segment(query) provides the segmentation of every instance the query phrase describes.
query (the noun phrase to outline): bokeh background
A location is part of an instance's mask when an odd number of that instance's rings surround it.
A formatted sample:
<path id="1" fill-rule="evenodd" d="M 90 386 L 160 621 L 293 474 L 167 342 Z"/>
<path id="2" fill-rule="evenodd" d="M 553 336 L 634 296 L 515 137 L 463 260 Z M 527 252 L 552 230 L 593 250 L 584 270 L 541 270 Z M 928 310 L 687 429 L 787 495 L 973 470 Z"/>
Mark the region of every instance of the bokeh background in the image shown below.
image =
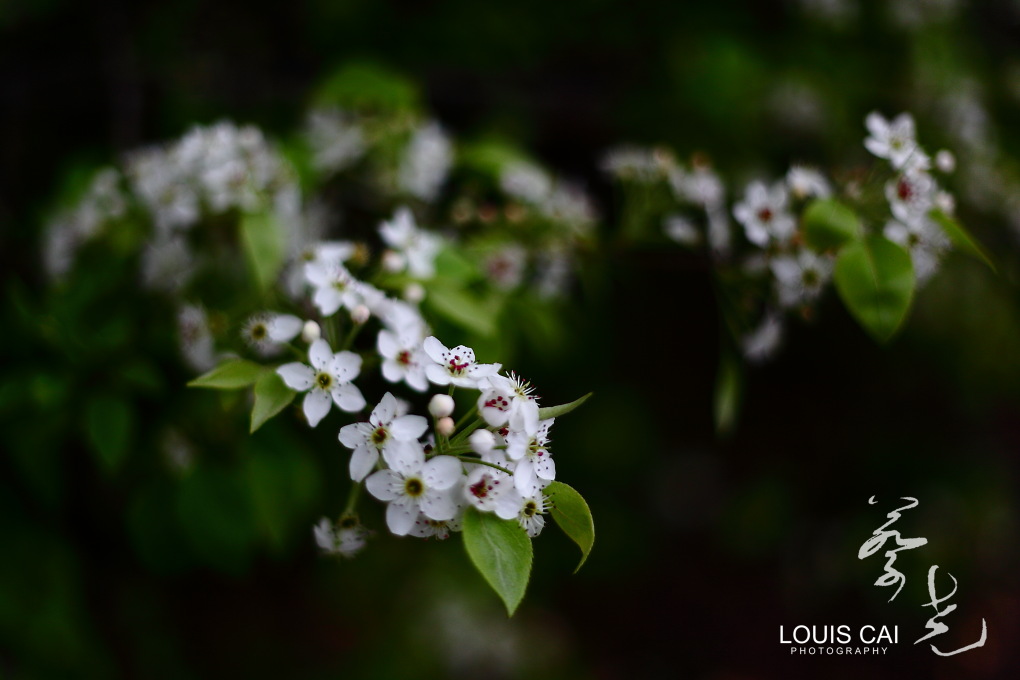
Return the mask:
<path id="1" fill-rule="evenodd" d="M 1012 678 L 1020 671 L 1020 596 L 1017 514 L 1020 437 L 1020 231 L 1016 163 L 1020 134 L 1020 3 L 964 0 L 633 2 L 611 0 L 511 3 L 299 0 L 291 3 L 8 0 L 0 5 L 0 205 L 4 346 L 0 390 L 0 674 L 5 677 L 702 678 L 875 677 Z M 253 438 L 217 395 L 188 392 L 168 327 L 173 310 L 147 303 L 125 272 L 100 262 L 83 285 L 53 294 L 38 263 L 41 228 L 68 177 L 138 146 L 179 136 L 194 124 L 232 118 L 283 136 L 299 125 L 315 87 L 350 63 L 375 64 L 407 77 L 434 115 L 457 137 L 502 134 L 554 169 L 584 182 L 603 213 L 600 244 L 584 255 L 585 278 L 563 312 L 563 342 L 518 345 L 511 364 L 534 379 L 550 404 L 593 390 L 595 398 L 556 426 L 555 451 L 566 481 L 586 495 L 596 520 L 596 547 L 584 569 L 572 576 L 577 550 L 552 529 L 536 540 L 537 565 L 524 604 L 511 620 L 469 565 L 458 538 L 442 543 L 378 536 L 355 561 L 339 562 L 318 556 L 309 530 L 317 518 L 343 506 L 343 457 L 329 431 L 301 432 L 273 423 Z M 739 187 L 752 176 L 781 174 L 792 161 L 833 169 L 864 163 L 863 117 L 871 111 L 916 113 L 922 140 L 956 151 L 960 219 L 997 255 L 998 274 L 956 255 L 918 297 L 906 327 L 888 347 L 875 345 L 831 295 L 811 322 L 795 324 L 775 362 L 747 370 L 738 424 L 728 436 L 717 435 L 712 414 L 721 325 L 706 263 L 681 251 L 615 239 L 616 194 L 597 167 L 606 149 L 622 142 L 669 145 L 683 155 L 702 152 Z M 879 658 L 793 657 L 778 641 L 779 625 L 899 625 L 901 643 Z M 903 495 L 922 503 L 902 519 L 904 534 L 927 537 L 930 544 L 900 557 L 908 585 L 893 603 L 874 583 L 880 558 L 859 561 L 856 551 Z M 911 643 L 926 631 L 924 575 L 933 563 L 960 581 L 944 649 L 970 643 L 986 618 L 990 636 L 985 648 L 944 660 Z M 127 463 L 111 473 L 88 438 L 88 406 L 98 398 L 131 400 Z M 195 423 L 195 464 L 185 472 L 167 465 L 156 435 L 180 422 Z"/>

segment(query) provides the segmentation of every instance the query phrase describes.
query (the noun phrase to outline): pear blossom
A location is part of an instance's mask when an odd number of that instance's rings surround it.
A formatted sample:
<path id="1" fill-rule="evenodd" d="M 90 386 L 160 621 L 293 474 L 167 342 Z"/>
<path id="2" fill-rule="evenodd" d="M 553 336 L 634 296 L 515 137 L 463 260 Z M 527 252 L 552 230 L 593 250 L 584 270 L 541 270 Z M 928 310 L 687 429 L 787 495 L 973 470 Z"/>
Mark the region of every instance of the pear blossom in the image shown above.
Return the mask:
<path id="1" fill-rule="evenodd" d="M 762 182 L 756 181 L 749 184 L 746 190 L 744 200 L 736 205 L 733 210 L 734 217 L 744 226 L 746 236 L 751 243 L 763 247 L 767 246 L 770 241 L 785 242 L 793 235 L 796 228 L 796 222 L 787 210 L 788 194 L 786 187 L 781 183 L 776 183 L 770 189 Z"/>
<path id="2" fill-rule="evenodd" d="M 890 122 L 875 111 L 866 116 L 865 123 L 870 135 L 864 141 L 865 147 L 874 155 L 880 158 L 888 159 L 894 168 L 901 169 L 907 164 L 909 158 L 920 150 L 916 140 L 914 120 L 910 114 L 904 112 Z"/>
<path id="3" fill-rule="evenodd" d="M 336 526 L 327 518 L 323 517 L 313 529 L 313 534 L 317 545 L 325 554 L 337 554 L 350 559 L 364 547 L 369 532 L 361 525 L 356 516 L 348 514 L 340 518 Z"/>
<path id="4" fill-rule="evenodd" d="M 542 488 L 555 479 L 556 472 L 555 463 L 548 448 L 548 432 L 554 422 L 554 417 L 541 421 L 534 433 L 510 429 L 506 436 L 506 456 L 517 464 L 514 469 L 514 485 L 520 493 L 527 495 L 537 488 Z"/>
<path id="5" fill-rule="evenodd" d="M 392 460 L 390 469 L 379 470 L 366 479 L 365 486 L 374 497 L 388 503 L 386 514 L 387 527 L 396 535 L 407 535 L 412 529 L 421 512 L 429 519 L 441 521 L 454 519 L 461 505 L 455 493 L 463 477 L 463 471 L 460 461 L 451 456 L 439 455 L 427 461 L 420 445 L 409 449 Z"/>
<path id="6" fill-rule="evenodd" d="M 886 238 L 905 247 L 910 254 L 916 279 L 919 284 L 926 282 L 937 270 L 941 257 L 951 248 L 951 242 L 939 225 L 925 217 L 905 223 L 893 220 L 887 223 L 883 231 Z"/>
<path id="7" fill-rule="evenodd" d="M 480 364 L 475 362 L 475 354 L 471 348 L 461 345 L 449 349 L 433 336 L 424 339 L 423 348 L 432 363 L 428 363 L 425 368 L 428 379 L 435 384 L 440 385 L 450 384 L 462 387 L 477 388 L 488 384 L 487 379 L 497 374 L 502 364 Z"/>
<path id="8" fill-rule="evenodd" d="M 773 258 L 769 265 L 776 281 L 780 304 L 784 307 L 793 307 L 816 299 L 821 293 L 826 282 L 831 278 L 833 267 L 832 259 L 824 255 L 819 255 L 807 249 L 802 249 L 795 255 L 784 255 Z"/>
<path id="9" fill-rule="evenodd" d="M 428 517 L 423 513 L 419 513 L 418 517 L 415 521 L 408 534 L 414 536 L 422 538 L 435 538 L 438 540 L 444 540 L 448 539 L 451 533 L 461 531 L 463 522 L 463 509 L 459 509 L 457 513 L 453 518 L 446 520 L 435 520 Z"/>
<path id="10" fill-rule="evenodd" d="M 744 355 L 751 363 L 759 363 L 771 357 L 778 349 L 782 341 L 783 331 L 782 317 L 774 312 L 767 312 L 760 325 L 741 339 L 741 347 Z"/>
<path id="11" fill-rule="evenodd" d="M 419 229 L 409 208 L 403 206 L 398 208 L 391 220 L 383 222 L 379 228 L 379 232 L 384 241 L 405 259 L 404 265 L 412 276 L 423 279 L 431 278 L 435 273 L 434 261 L 441 244 L 440 238 L 432 233 Z"/>
<path id="12" fill-rule="evenodd" d="M 832 193 L 831 187 L 823 175 L 815 169 L 802 166 L 794 165 L 789 170 L 786 176 L 786 180 L 792 194 L 799 199 L 804 199 L 809 197 L 828 198 Z"/>
<path id="13" fill-rule="evenodd" d="M 526 493 L 522 493 L 517 490 L 513 490 L 501 496 L 497 502 L 495 512 L 500 518 L 505 520 L 516 519 L 521 526 L 525 529 L 529 537 L 534 538 L 540 534 L 545 524 L 545 519 L 544 515 L 550 506 L 548 499 L 541 489 L 534 489 Z"/>
<path id="14" fill-rule="evenodd" d="M 696 245 L 700 240 L 700 233 L 692 221 L 683 216 L 674 214 L 664 217 L 663 228 L 667 236 L 672 240 L 683 245 L 690 246 Z"/>
<path id="15" fill-rule="evenodd" d="M 360 305 L 370 306 L 378 303 L 383 294 L 373 287 L 358 280 L 342 265 L 337 262 L 324 262 L 315 261 L 306 263 L 304 270 L 305 278 L 315 289 L 312 301 L 324 317 L 332 316 L 342 307 L 352 311 Z"/>
<path id="16" fill-rule="evenodd" d="M 509 474 L 486 465 L 476 464 L 469 472 L 464 482 L 464 496 L 469 503 L 481 511 L 488 512 L 495 512 L 499 501 L 504 495 L 515 490 L 513 477 Z M 501 462 L 501 466 L 511 468 L 512 464 L 508 462 L 504 458 Z"/>
<path id="17" fill-rule="evenodd" d="M 498 375 L 491 376 L 488 380 L 490 386 L 482 390 L 478 400 L 479 413 L 490 426 L 499 427 L 508 424 L 511 430 L 520 430 L 530 434 L 537 431 L 539 420 L 539 410 L 537 398 L 533 395 L 534 389 L 529 383 L 512 372 L 509 377 Z"/>
<path id="18" fill-rule="evenodd" d="M 422 341 L 420 335 L 412 329 L 406 330 L 402 333 L 395 333 L 383 328 L 377 336 L 377 348 L 383 359 L 381 370 L 385 379 L 392 383 L 403 381 L 418 392 L 424 392 L 428 387 L 428 379 L 426 375 L 426 366 L 429 361 L 422 348 Z"/>
<path id="19" fill-rule="evenodd" d="M 908 222 L 925 215 L 934 205 L 937 186 L 933 178 L 924 171 L 903 172 L 885 185 L 885 193 L 894 216 L 901 221 Z"/>
<path id="20" fill-rule="evenodd" d="M 279 351 L 281 343 L 289 342 L 302 331 L 304 324 L 297 316 L 269 313 L 261 313 L 250 317 L 243 327 L 242 336 L 258 353 L 264 356 L 269 356 Z"/>
<path id="21" fill-rule="evenodd" d="M 443 185 L 453 161 L 453 146 L 448 136 L 437 122 L 431 121 L 419 126 L 413 134 L 404 154 L 398 174 L 398 181 L 401 188 L 418 198 L 430 203 L 435 199 Z"/>
<path id="22" fill-rule="evenodd" d="M 303 404 L 303 411 L 310 425 L 314 428 L 330 410 L 331 400 L 340 409 L 349 412 L 356 412 L 365 407 L 365 400 L 358 387 L 351 382 L 359 375 L 362 360 L 360 356 L 348 351 L 333 353 L 327 341 L 321 338 L 312 343 L 309 349 L 310 366 L 297 362 L 281 365 L 276 371 L 288 387 L 300 391 L 307 391 Z"/>
<path id="23" fill-rule="evenodd" d="M 401 455 L 411 455 L 407 449 L 419 446 L 416 441 L 424 434 L 428 427 L 428 422 L 424 417 L 416 415 L 398 415 L 399 408 L 396 398 L 388 391 L 373 410 L 367 422 L 352 423 L 341 428 L 338 437 L 342 444 L 353 451 L 349 466 L 351 478 L 358 482 L 362 481 L 377 464 L 381 452 L 388 465 L 393 465 L 392 460 Z"/>

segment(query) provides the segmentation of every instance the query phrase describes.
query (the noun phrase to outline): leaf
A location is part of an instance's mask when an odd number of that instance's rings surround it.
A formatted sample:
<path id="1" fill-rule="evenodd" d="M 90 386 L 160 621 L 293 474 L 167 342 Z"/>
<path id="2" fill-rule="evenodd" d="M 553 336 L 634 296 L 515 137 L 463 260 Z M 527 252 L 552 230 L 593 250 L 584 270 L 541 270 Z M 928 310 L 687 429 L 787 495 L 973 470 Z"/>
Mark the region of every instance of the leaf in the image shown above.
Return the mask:
<path id="1" fill-rule="evenodd" d="M 463 528 L 464 545 L 473 564 L 505 604 L 508 616 L 512 615 L 523 598 L 530 575 L 533 557 L 532 543 L 523 528 L 515 520 L 503 520 L 491 513 L 483 513 L 470 507 L 464 515 Z"/>
<path id="2" fill-rule="evenodd" d="M 818 199 L 809 204 L 803 214 L 804 236 L 809 246 L 816 251 L 824 251 L 836 248 L 861 236 L 861 229 L 859 219 L 853 210 L 833 199 Z"/>
<path id="3" fill-rule="evenodd" d="M 500 308 L 496 300 L 481 301 L 454 285 L 439 285 L 435 282 L 428 287 L 428 292 L 425 302 L 438 314 L 461 327 L 478 333 L 488 338 L 496 334 L 496 321 Z"/>
<path id="4" fill-rule="evenodd" d="M 562 416 L 572 411 L 580 406 L 592 396 L 594 392 L 589 392 L 583 396 L 569 403 L 550 407 L 544 407 L 539 409 L 539 419 L 542 420 Z"/>
<path id="5" fill-rule="evenodd" d="M 848 309 L 863 327 L 879 342 L 887 342 L 896 332 L 903 322 L 910 307 L 915 286 L 915 278 L 909 253 L 902 247 L 879 235 L 871 235 L 865 239 L 851 243 L 842 249 L 837 258 L 835 265 L 834 277 L 836 288 Z"/>
<path id="6" fill-rule="evenodd" d="M 257 363 L 241 359 L 235 359 L 226 361 L 210 371 L 190 381 L 186 386 L 193 387 L 216 389 L 232 389 L 243 388 L 256 382 L 269 369 Z"/>
<path id="7" fill-rule="evenodd" d="M 736 422 L 741 400 L 743 383 L 740 363 L 729 353 L 724 353 L 721 358 L 715 386 L 713 412 L 716 430 L 719 435 L 725 436 L 731 432 Z"/>
<path id="8" fill-rule="evenodd" d="M 244 250 L 247 262 L 260 288 L 264 291 L 272 287 L 276 280 L 277 275 L 284 262 L 286 248 L 283 232 L 274 214 L 267 212 L 247 213 L 242 215 L 239 226 Z"/>
<path id="9" fill-rule="evenodd" d="M 275 372 L 266 372 L 255 382 L 254 395 L 254 404 L 251 414 L 251 420 L 250 433 L 254 433 L 265 422 L 275 416 L 291 403 L 297 394 L 297 392 L 287 387 Z"/>
<path id="10" fill-rule="evenodd" d="M 933 210 L 929 215 L 943 230 L 954 245 L 962 251 L 984 262 L 993 272 L 997 273 L 997 269 L 988 253 L 964 228 L 961 224 L 940 210 Z"/>
<path id="11" fill-rule="evenodd" d="M 558 525 L 568 537 L 576 543 L 581 550 L 582 557 L 574 573 L 582 567 L 591 552 L 595 537 L 593 518 L 589 507 L 581 495 L 573 488 L 561 482 L 554 481 L 546 487 L 545 492 L 549 497 L 552 503 L 551 515 Z"/>
<path id="12" fill-rule="evenodd" d="M 112 472 L 120 468 L 128 454 L 133 418 L 133 414 L 127 402 L 118 398 L 99 396 L 90 401 L 86 410 L 86 427 L 89 440 L 101 463 L 107 471 Z"/>

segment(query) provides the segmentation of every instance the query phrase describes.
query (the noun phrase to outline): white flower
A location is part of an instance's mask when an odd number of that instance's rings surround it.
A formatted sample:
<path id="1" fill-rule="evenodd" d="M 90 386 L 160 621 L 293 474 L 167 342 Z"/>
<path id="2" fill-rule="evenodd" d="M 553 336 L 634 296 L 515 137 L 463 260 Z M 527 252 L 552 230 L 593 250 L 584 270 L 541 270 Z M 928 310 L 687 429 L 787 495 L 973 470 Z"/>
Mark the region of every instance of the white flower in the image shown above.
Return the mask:
<path id="1" fill-rule="evenodd" d="M 935 164 L 939 171 L 947 174 L 953 172 L 956 167 L 956 159 L 954 155 L 951 151 L 944 149 L 937 151 L 935 158 Z"/>
<path id="2" fill-rule="evenodd" d="M 384 329 L 379 332 L 377 339 L 377 348 L 383 359 L 381 370 L 385 379 L 393 383 L 404 381 L 416 391 L 423 392 L 428 388 L 428 380 L 426 376 L 426 366 L 428 359 L 423 350 L 420 334 L 413 329 L 398 334 Z"/>
<path id="3" fill-rule="evenodd" d="M 497 374 L 502 364 L 475 364 L 475 355 L 472 349 L 462 345 L 449 349 L 433 336 L 424 339 L 423 348 L 427 356 L 433 362 L 426 365 L 426 375 L 431 382 L 438 385 L 453 385 L 478 389 L 487 382 L 488 378 Z"/>
<path id="4" fill-rule="evenodd" d="M 662 176 L 664 169 L 653 149 L 628 146 L 622 146 L 609 150 L 603 158 L 601 165 L 602 170 L 621 179 L 627 179 L 642 182 L 653 182 Z"/>
<path id="5" fill-rule="evenodd" d="M 317 169 L 332 172 L 343 170 L 353 164 L 364 155 L 367 145 L 364 131 L 351 115 L 339 110 L 319 110 L 310 112 L 307 122 L 307 136 L 310 147 L 313 151 L 313 164 Z"/>
<path id="6" fill-rule="evenodd" d="M 446 520 L 435 520 L 428 517 L 423 513 L 419 513 L 418 517 L 415 521 L 408 534 L 414 536 L 424 538 L 435 538 L 438 540 L 444 540 L 449 538 L 451 532 L 458 532 L 462 530 L 463 509 L 459 509 L 457 513 L 453 518 Z"/>
<path id="7" fill-rule="evenodd" d="M 479 413 L 490 426 L 499 427 L 508 424 L 511 430 L 518 430 L 530 434 L 537 431 L 539 422 L 539 410 L 537 398 L 533 395 L 534 389 L 530 383 L 511 372 L 509 377 L 497 375 L 491 376 L 488 380 L 490 387 L 482 390 L 478 400 Z"/>
<path id="8" fill-rule="evenodd" d="M 419 229 L 409 208 L 399 207 L 390 221 L 383 222 L 379 228 L 379 232 L 384 241 L 406 259 L 406 267 L 412 276 L 423 279 L 431 278 L 435 273 L 435 258 L 441 246 L 441 240 L 435 235 L 423 230 Z"/>
<path id="9" fill-rule="evenodd" d="M 497 445 L 496 435 L 491 431 L 484 429 L 477 429 L 469 436 L 468 441 L 473 451 L 477 452 L 481 455 L 482 459 L 488 462 L 495 462 L 494 455 L 502 455 L 500 451 L 493 451 Z"/>
<path id="10" fill-rule="evenodd" d="M 741 345 L 744 355 L 751 363 L 758 363 L 766 360 L 775 354 L 782 341 L 783 331 L 782 317 L 769 311 L 765 316 L 760 325 L 754 330 L 742 338 Z"/>
<path id="11" fill-rule="evenodd" d="M 463 478 L 463 471 L 460 461 L 451 456 L 436 456 L 426 462 L 423 450 L 418 446 L 411 451 L 394 459 L 392 469 L 379 470 L 367 478 L 365 485 L 369 492 L 378 499 L 389 503 L 386 513 L 387 525 L 395 535 L 407 535 L 421 512 L 429 519 L 441 521 L 454 519 L 461 505 L 455 496 L 456 486 Z"/>
<path id="12" fill-rule="evenodd" d="M 319 523 L 313 528 L 313 534 L 317 545 L 325 554 L 338 554 L 347 558 L 351 558 L 364 547 L 368 532 L 359 522 L 356 516 L 350 514 L 342 516 L 336 526 L 325 517 L 321 518 Z"/>
<path id="13" fill-rule="evenodd" d="M 833 263 L 831 257 L 816 254 L 809 250 L 803 248 L 796 256 L 786 255 L 773 258 L 770 262 L 770 268 L 776 278 L 780 304 L 784 307 L 791 307 L 816 299 L 832 275 Z"/>
<path id="14" fill-rule="evenodd" d="M 542 203 L 549 195 L 552 189 L 552 179 L 543 169 L 532 163 L 525 161 L 513 161 L 505 166 L 501 172 L 500 181 L 502 189 L 509 195 L 534 204 Z"/>
<path id="15" fill-rule="evenodd" d="M 764 247 L 771 241 L 785 242 L 793 235 L 796 227 L 795 219 L 787 212 L 788 195 L 786 187 L 781 183 L 776 183 L 770 190 L 763 182 L 757 181 L 749 184 L 746 190 L 744 200 L 736 205 L 733 210 L 734 216 L 744 227 L 746 236 L 751 243 Z"/>
<path id="16" fill-rule="evenodd" d="M 402 455 L 410 455 L 408 448 L 418 447 L 417 439 L 424 434 L 428 426 L 427 420 L 423 416 L 413 415 L 398 415 L 398 404 L 396 398 L 388 391 L 373 410 L 368 421 L 350 424 L 340 428 L 338 439 L 346 447 L 353 450 L 350 465 L 351 478 L 355 481 L 362 481 L 377 463 L 381 452 L 388 465 L 393 465 L 393 460 Z"/>
<path id="17" fill-rule="evenodd" d="M 327 263 L 313 261 L 306 264 L 304 270 L 306 280 L 315 288 L 312 301 L 322 314 L 327 317 L 333 315 L 342 307 L 352 310 L 363 304 L 368 305 L 375 302 L 376 298 L 382 294 L 374 288 L 355 279 L 346 268 L 337 262 Z"/>
<path id="18" fill-rule="evenodd" d="M 464 484 L 464 496 L 469 503 L 478 509 L 485 512 L 495 512 L 500 499 L 508 493 L 513 492 L 515 488 L 513 478 L 508 474 L 500 470 L 481 464 L 475 464 L 468 474 Z M 504 457 L 496 463 L 504 467 L 511 467 Z"/>
<path id="19" fill-rule="evenodd" d="M 449 138 L 437 122 L 429 122 L 419 127 L 414 133 L 406 149 L 399 171 L 398 181 L 401 188 L 413 195 L 427 202 L 434 200 L 441 189 L 453 160 L 453 148 Z"/>
<path id="20" fill-rule="evenodd" d="M 206 313 L 203 308 L 193 305 L 184 305 L 178 310 L 177 323 L 181 352 L 187 364 L 196 371 L 202 372 L 211 369 L 216 362 L 214 343 L 210 330 Z"/>
<path id="21" fill-rule="evenodd" d="M 893 215 L 901 221 L 910 222 L 922 217 L 933 207 L 937 185 L 930 175 L 923 171 L 903 172 L 885 185 L 885 192 Z"/>
<path id="22" fill-rule="evenodd" d="M 793 165 L 787 173 L 786 180 L 792 194 L 797 198 L 802 200 L 809 197 L 828 198 L 832 193 L 831 187 L 823 175 L 815 169 L 802 166 Z"/>
<path id="23" fill-rule="evenodd" d="M 664 220 L 663 227 L 666 234 L 670 239 L 683 245 L 692 246 L 697 244 L 700 240 L 700 234 L 694 223 L 685 217 L 676 214 L 667 216 Z"/>
<path id="24" fill-rule="evenodd" d="M 431 415 L 436 418 L 442 418 L 451 416 L 455 408 L 455 402 L 451 396 L 443 394 L 434 394 L 429 401 L 428 409 Z"/>
<path id="25" fill-rule="evenodd" d="M 496 251 L 489 254 L 484 258 L 483 269 L 490 280 L 498 288 L 502 290 L 511 290 L 517 287 L 522 282 L 527 261 L 527 251 L 520 245 L 513 244 L 502 246 Z"/>
<path id="26" fill-rule="evenodd" d="M 908 223 L 889 221 L 883 231 L 886 238 L 905 247 L 909 252 L 918 284 L 922 284 L 934 274 L 944 253 L 950 249 L 951 242 L 942 229 L 933 221 L 923 217 Z"/>
<path id="27" fill-rule="evenodd" d="M 911 156 L 920 151 L 915 136 L 915 125 L 912 116 L 907 113 L 902 113 L 890 122 L 876 112 L 872 112 L 866 118 L 865 123 L 870 135 L 863 143 L 869 152 L 878 157 L 888 159 L 894 168 L 901 169 L 906 165 Z"/>
<path id="28" fill-rule="evenodd" d="M 345 350 L 334 354 L 326 340 L 319 338 L 308 348 L 311 366 L 296 362 L 281 365 L 276 371 L 288 387 L 300 391 L 309 391 L 303 402 L 303 411 L 310 425 L 314 428 L 330 410 L 331 401 L 344 411 L 355 412 L 365 407 L 365 401 L 358 387 L 350 382 L 360 374 L 361 356 Z"/>
<path id="29" fill-rule="evenodd" d="M 526 531 L 529 537 L 533 538 L 540 534 L 545 524 L 544 515 L 549 506 L 547 498 L 540 489 L 535 489 L 527 493 L 520 493 L 514 490 L 501 496 L 497 502 L 495 512 L 502 519 L 517 519 L 519 523 Z"/>
<path id="30" fill-rule="evenodd" d="M 250 317 L 243 328 L 242 336 L 260 355 L 269 356 L 280 350 L 280 344 L 288 342 L 298 335 L 302 331 L 304 324 L 297 316 L 268 313 L 261 313 Z"/>
<path id="31" fill-rule="evenodd" d="M 511 429 L 506 436 L 507 447 L 506 456 L 517 463 L 514 469 L 514 481 L 516 489 L 522 494 L 530 496 L 536 488 L 543 488 L 555 479 L 556 469 L 548 447 L 548 432 L 554 421 L 553 417 L 540 422 L 538 427 L 534 433 Z"/>

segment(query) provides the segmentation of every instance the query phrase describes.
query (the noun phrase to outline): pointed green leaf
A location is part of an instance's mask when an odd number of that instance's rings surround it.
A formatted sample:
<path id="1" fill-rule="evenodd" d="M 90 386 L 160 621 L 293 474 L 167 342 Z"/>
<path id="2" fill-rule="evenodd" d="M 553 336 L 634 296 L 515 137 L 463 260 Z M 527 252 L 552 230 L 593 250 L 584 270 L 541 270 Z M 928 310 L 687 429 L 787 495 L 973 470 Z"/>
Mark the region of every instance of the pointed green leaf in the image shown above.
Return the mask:
<path id="1" fill-rule="evenodd" d="M 996 267 L 988 253 L 964 228 L 960 223 L 940 210 L 935 210 L 930 213 L 930 217 L 940 226 L 954 245 L 962 251 L 984 262 L 992 271 L 997 273 Z"/>
<path id="2" fill-rule="evenodd" d="M 217 389 L 235 389 L 242 388 L 255 383 L 269 368 L 253 362 L 241 359 L 235 359 L 226 361 L 210 371 L 198 377 L 186 384 L 190 387 L 195 387 Z"/>
<path id="3" fill-rule="evenodd" d="M 552 506 L 550 513 L 557 524 L 571 540 L 575 542 L 581 550 L 583 556 L 575 569 L 575 573 L 582 567 L 591 552 L 595 537 L 594 524 L 590 509 L 581 495 L 573 488 L 561 482 L 554 481 L 546 487 L 545 492 L 550 499 Z"/>
<path id="4" fill-rule="evenodd" d="M 524 595 L 530 575 L 533 557 L 532 542 L 522 527 L 515 521 L 502 519 L 491 513 L 484 513 L 470 507 L 464 515 L 463 528 L 464 543 L 468 554 L 474 565 L 505 604 L 508 616 L 512 616 Z"/>
<path id="5" fill-rule="evenodd" d="M 848 309 L 861 325 L 877 340 L 883 343 L 891 339 L 903 322 L 910 307 L 915 286 L 915 278 L 909 253 L 902 247 L 877 234 L 873 234 L 865 239 L 848 244 L 840 251 L 835 264 L 834 279 L 837 290 Z"/>
<path id="6" fill-rule="evenodd" d="M 860 222 L 856 214 L 852 209 L 833 199 L 817 199 L 807 206 L 802 216 L 805 239 L 811 248 L 818 251 L 823 251 L 839 247 L 849 241 L 859 238 L 861 234 Z"/>
<path id="7" fill-rule="evenodd" d="M 240 231 L 246 259 L 255 279 L 262 290 L 267 290 L 275 283 L 277 275 L 284 262 L 286 247 L 283 232 L 275 215 L 267 212 L 243 214 L 240 221 Z"/>
<path id="8" fill-rule="evenodd" d="M 740 363 L 730 353 L 724 353 L 720 360 L 720 364 L 715 386 L 713 412 L 717 434 L 723 436 L 728 435 L 732 430 L 736 422 L 741 400 L 743 381 Z"/>
<path id="9" fill-rule="evenodd" d="M 133 414 L 127 402 L 118 398 L 99 396 L 90 401 L 86 409 L 86 427 L 89 440 L 100 462 L 107 471 L 112 472 L 121 467 L 128 453 L 133 419 Z"/>
<path id="10" fill-rule="evenodd" d="M 275 372 L 266 372 L 255 382 L 254 395 L 254 403 L 251 415 L 250 433 L 254 433 L 265 422 L 279 413 L 294 400 L 297 392 L 287 387 Z"/>
<path id="11" fill-rule="evenodd" d="M 585 395 L 569 403 L 550 407 L 544 407 L 539 409 L 539 418 L 543 420 L 545 419 L 557 417 L 567 414 L 580 406 L 594 394 L 590 392 Z"/>

